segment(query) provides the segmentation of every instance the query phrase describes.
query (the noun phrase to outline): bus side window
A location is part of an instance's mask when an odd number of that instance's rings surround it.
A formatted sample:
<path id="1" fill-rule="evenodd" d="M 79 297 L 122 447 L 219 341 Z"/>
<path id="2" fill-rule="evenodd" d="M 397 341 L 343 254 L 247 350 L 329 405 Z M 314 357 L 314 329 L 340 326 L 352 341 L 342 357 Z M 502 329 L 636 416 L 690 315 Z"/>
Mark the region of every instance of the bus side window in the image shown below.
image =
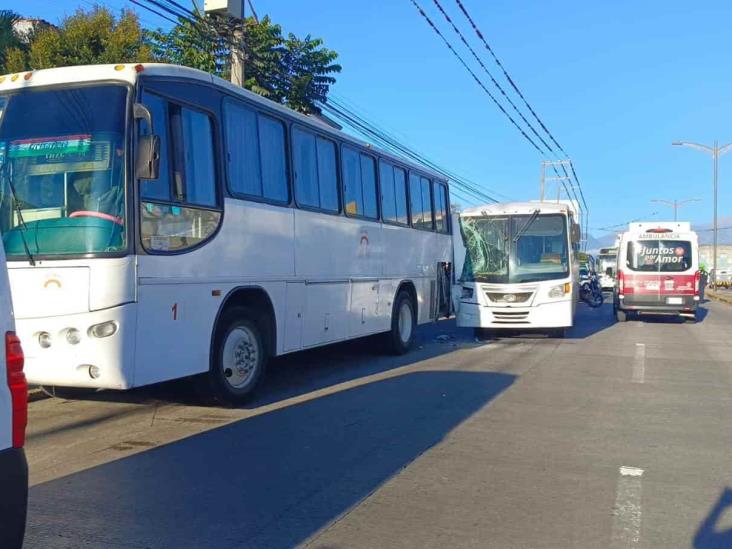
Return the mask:
<path id="1" fill-rule="evenodd" d="M 295 197 L 299 205 L 331 212 L 338 212 L 339 206 L 337 184 L 335 143 L 329 140 L 319 137 L 295 127 L 293 131 L 293 154 Z"/>
<path id="2" fill-rule="evenodd" d="M 435 227 L 438 232 L 444 233 L 448 232 L 447 196 L 447 190 L 444 184 L 435 182 L 434 185 Z"/>
<path id="3" fill-rule="evenodd" d="M 169 157 L 169 130 L 168 103 L 160 97 L 146 92 L 143 96 L 143 102 L 152 115 L 154 130 L 160 139 L 160 156 L 159 179 L 141 181 L 141 196 L 145 199 L 172 200 Z M 139 130 L 141 135 L 149 135 L 150 129 L 144 121 L 140 120 Z"/>
<path id="4" fill-rule="evenodd" d="M 141 238 L 143 246 L 147 251 L 173 252 L 195 247 L 210 237 L 216 231 L 222 215 L 217 208 L 218 204 L 213 125 L 210 117 L 205 113 L 156 98 L 146 103 L 153 114 L 155 130 L 161 137 L 161 157 L 160 181 L 166 181 L 165 185 L 147 181 L 142 182 L 141 225 Z M 160 123 L 155 117 L 156 111 L 159 117 L 167 115 L 167 121 Z M 170 175 L 171 170 L 176 176 L 171 182 Z M 175 190 L 170 184 L 175 182 Z"/>

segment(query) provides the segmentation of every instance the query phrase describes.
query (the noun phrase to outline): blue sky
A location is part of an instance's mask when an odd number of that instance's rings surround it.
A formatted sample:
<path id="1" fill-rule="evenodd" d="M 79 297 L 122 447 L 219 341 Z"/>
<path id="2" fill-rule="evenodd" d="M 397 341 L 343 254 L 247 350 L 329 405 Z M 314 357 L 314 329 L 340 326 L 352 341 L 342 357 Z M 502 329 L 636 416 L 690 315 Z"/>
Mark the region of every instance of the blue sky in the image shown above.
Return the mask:
<path id="1" fill-rule="evenodd" d="M 673 0 L 596 2 L 574 1 L 463 0 L 484 34 L 527 98 L 574 161 L 591 211 L 590 227 L 602 227 L 660 212 L 655 218 L 672 218 L 671 209 L 649 203 L 652 198 L 671 199 L 699 198 L 703 201 L 684 207 L 679 218 L 702 224 L 712 220 L 712 157 L 696 151 L 670 146 L 673 140 L 732 142 L 732 66 L 729 61 L 729 38 L 732 2 L 719 0 L 696 4 Z M 541 156 L 525 142 L 428 27 L 408 0 L 253 0 L 259 16 L 268 14 L 287 31 L 323 37 L 327 46 L 339 52 L 343 70 L 333 91 L 439 163 L 511 199 L 537 199 Z M 55 21 L 78 6 L 89 7 L 87 0 L 24 0 L 21 14 Z M 720 160 L 720 216 L 732 216 L 732 153 Z M 458 42 L 430 0 L 418 0 L 452 41 Z M 475 37 L 452 0 L 441 0 L 472 42 Z M 166 24 L 148 13 L 140 12 L 145 26 Z M 111 7 L 125 6 L 124 0 L 106 0 Z M 17 2 L 2 7 L 20 9 Z"/>

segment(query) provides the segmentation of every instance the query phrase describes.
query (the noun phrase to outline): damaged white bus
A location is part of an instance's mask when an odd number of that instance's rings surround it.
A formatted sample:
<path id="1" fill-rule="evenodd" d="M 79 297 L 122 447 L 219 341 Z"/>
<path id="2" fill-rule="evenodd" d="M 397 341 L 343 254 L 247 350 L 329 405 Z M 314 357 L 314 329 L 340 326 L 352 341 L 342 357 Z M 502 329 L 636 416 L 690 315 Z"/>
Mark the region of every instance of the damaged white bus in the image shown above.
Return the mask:
<path id="1" fill-rule="evenodd" d="M 454 237 L 456 286 L 454 293 L 458 326 L 475 328 L 482 331 L 513 329 L 542 330 L 554 337 L 564 337 L 566 329 L 572 326 L 577 303 L 580 234 L 576 205 L 565 202 L 517 202 L 480 206 L 466 210 L 459 215 L 461 238 Z"/>

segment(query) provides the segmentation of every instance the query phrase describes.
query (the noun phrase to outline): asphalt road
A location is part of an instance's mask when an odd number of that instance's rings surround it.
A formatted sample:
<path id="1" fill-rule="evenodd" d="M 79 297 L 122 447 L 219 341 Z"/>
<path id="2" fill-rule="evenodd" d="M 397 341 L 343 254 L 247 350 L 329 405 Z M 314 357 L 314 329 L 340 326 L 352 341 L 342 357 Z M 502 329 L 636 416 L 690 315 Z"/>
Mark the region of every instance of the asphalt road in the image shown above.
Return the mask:
<path id="1" fill-rule="evenodd" d="M 661 317 L 615 325 L 608 305 L 596 311 L 581 307 L 576 326 L 564 341 L 528 335 L 481 342 L 449 321 L 420 329 L 420 348 L 404 357 L 382 356 L 377 340 L 369 339 L 298 354 L 276 361 L 257 401 L 246 409 L 228 410 L 202 406 L 186 382 L 177 382 L 122 394 L 100 393 L 80 401 L 46 400 L 31 403 L 27 451 L 32 473 L 27 548 L 275 548 L 302 545 L 317 548 L 640 548 L 732 548 L 732 305 L 708 302 L 702 322 L 692 325 Z"/>

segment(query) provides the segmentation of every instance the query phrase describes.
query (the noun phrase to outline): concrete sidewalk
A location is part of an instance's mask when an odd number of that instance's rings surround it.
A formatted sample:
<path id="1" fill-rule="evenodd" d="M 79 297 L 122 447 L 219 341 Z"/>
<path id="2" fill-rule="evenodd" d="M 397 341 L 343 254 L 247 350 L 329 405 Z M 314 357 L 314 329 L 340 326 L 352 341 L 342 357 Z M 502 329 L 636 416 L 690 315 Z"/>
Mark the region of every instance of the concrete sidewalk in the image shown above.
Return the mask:
<path id="1" fill-rule="evenodd" d="M 709 298 L 729 304 L 732 304 L 732 290 L 716 290 L 706 289 L 704 295 Z"/>

